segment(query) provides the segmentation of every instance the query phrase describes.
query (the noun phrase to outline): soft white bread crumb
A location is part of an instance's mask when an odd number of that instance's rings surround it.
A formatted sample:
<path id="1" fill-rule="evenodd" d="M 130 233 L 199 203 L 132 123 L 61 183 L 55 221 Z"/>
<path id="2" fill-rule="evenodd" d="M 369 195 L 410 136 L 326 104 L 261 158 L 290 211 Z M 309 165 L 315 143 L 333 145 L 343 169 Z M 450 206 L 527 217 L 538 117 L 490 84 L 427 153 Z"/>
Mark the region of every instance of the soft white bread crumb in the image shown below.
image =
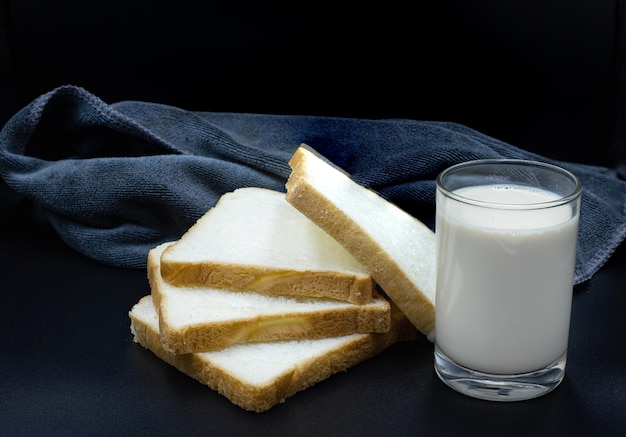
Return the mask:
<path id="1" fill-rule="evenodd" d="M 173 353 L 203 352 L 220 349 L 234 344 L 275 340 L 319 338 L 355 333 L 385 332 L 390 329 L 391 318 L 390 301 L 377 294 L 368 304 L 360 305 L 329 299 L 321 299 L 281 296 L 273 296 L 252 292 L 241 292 L 218 289 L 204 286 L 175 286 L 163 280 L 160 270 L 160 261 L 164 252 L 173 243 L 164 243 L 151 250 L 148 256 L 148 276 L 152 295 L 159 313 L 161 341 L 164 348 Z"/>
<path id="2" fill-rule="evenodd" d="M 129 312 L 134 340 L 177 369 L 215 390 L 243 409 L 258 412 L 267 411 L 275 405 L 336 373 L 347 369 L 371 357 L 399 341 L 415 338 L 415 330 L 399 312 L 394 312 L 393 323 L 390 330 L 383 334 L 355 334 L 334 338 L 235 345 L 221 351 L 176 355 L 164 350 L 160 341 L 158 316 L 150 296 L 144 296 Z"/>
<path id="3" fill-rule="evenodd" d="M 329 162 L 308 146 L 303 145 L 297 149 L 290 161 L 292 172 L 287 183 L 287 200 L 341 244 L 360 262 L 384 291 L 406 315 L 417 328 L 433 340 L 434 336 L 435 300 L 435 256 L 436 244 L 434 232 L 418 220 L 374 192 L 354 182 L 349 175 Z"/>
<path id="4" fill-rule="evenodd" d="M 175 285 L 202 285 L 235 290 L 253 290 L 259 293 L 331 298 L 361 304 L 367 303 L 371 299 L 375 284 L 363 267 L 349 252 L 286 201 L 284 193 L 261 188 L 249 187 L 235 190 L 222 196 L 218 203 L 202 217 L 174 244 L 164 252 L 161 262 L 162 274 L 165 280 Z"/>

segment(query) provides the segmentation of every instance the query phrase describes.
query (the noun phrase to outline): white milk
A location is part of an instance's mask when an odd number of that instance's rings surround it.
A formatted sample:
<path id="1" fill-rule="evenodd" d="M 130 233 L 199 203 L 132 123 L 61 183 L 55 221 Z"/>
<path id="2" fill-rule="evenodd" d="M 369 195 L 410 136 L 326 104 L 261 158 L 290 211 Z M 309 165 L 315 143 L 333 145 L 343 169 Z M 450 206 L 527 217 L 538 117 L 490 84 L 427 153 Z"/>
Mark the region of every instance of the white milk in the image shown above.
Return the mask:
<path id="1" fill-rule="evenodd" d="M 451 200 L 438 192 L 436 230 L 438 234 L 437 261 L 436 342 L 442 352 L 458 364 L 481 372 L 503 374 L 516 374 L 540 369 L 553 362 L 567 351 L 572 296 L 578 214 L 573 217 L 571 204 L 531 211 L 482 208 Z M 527 204 L 554 200 L 559 197 L 546 191 L 514 186 L 476 186 L 454 192 L 462 196 L 489 202 L 516 204 Z"/>

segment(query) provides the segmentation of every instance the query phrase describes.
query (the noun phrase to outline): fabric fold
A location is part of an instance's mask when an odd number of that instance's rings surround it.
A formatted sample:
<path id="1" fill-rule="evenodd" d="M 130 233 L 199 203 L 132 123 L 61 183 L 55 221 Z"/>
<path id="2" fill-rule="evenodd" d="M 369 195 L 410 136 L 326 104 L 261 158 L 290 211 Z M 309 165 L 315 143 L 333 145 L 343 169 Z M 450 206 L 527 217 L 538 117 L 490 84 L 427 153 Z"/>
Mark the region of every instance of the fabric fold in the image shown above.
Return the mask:
<path id="1" fill-rule="evenodd" d="M 375 120 L 308 116 L 197 112 L 155 103 L 128 101 L 108 104 L 80 87 L 64 86 L 42 95 L 20 111 L 0 130 L 0 177 L 11 190 L 41 206 L 58 233 L 70 247 L 98 261 L 120 267 L 145 268 L 147 252 L 160 243 L 178 238 L 226 192 L 245 186 L 256 186 L 282 191 L 290 171 L 288 160 L 300 143 L 307 143 L 350 174 L 357 182 L 374 190 L 433 228 L 435 205 L 435 179 L 438 173 L 450 165 L 473 159 L 492 158 L 532 159 L 552 163 L 570 170 L 580 178 L 584 186 L 575 280 L 577 284 L 588 280 L 604 264 L 626 236 L 626 182 L 618 178 L 612 169 L 575 163 L 555 161 L 526 151 L 456 123 L 394 119 Z"/>

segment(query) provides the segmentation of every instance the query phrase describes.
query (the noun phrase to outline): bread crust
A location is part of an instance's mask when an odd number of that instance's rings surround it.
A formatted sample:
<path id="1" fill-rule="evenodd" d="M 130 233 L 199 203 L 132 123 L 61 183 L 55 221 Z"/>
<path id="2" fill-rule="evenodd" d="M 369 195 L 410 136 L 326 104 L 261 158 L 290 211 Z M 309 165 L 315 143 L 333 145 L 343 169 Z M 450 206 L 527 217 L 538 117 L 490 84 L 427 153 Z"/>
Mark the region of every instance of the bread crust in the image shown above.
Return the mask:
<path id="1" fill-rule="evenodd" d="M 166 281 L 176 286 L 203 285 L 237 291 L 253 291 L 270 295 L 287 296 L 297 296 L 319 298 L 326 298 L 363 305 L 370 302 L 375 288 L 375 282 L 368 275 L 359 275 L 337 272 L 304 270 L 300 271 L 279 269 L 267 266 L 241 265 L 211 262 L 179 262 L 170 260 L 161 266 L 161 274 Z"/>
<path id="2" fill-rule="evenodd" d="M 395 258 L 382 247 L 380 243 L 371 237 L 368 231 L 359 226 L 356 221 L 342 210 L 341 206 L 334 203 L 310 181 L 308 161 L 312 159 L 318 159 L 334 170 L 344 175 L 351 185 L 360 190 L 368 190 L 350 179 L 348 174 L 328 161 L 308 146 L 304 144 L 296 150 L 289 163 L 292 168 L 292 172 L 286 184 L 287 190 L 286 200 L 334 238 L 361 263 L 392 301 L 399 307 L 412 323 L 432 341 L 434 337 L 435 316 L 434 285 L 429 283 L 430 293 L 425 292 L 420 285 L 415 283 L 398 264 Z M 426 252 L 422 255 L 433 259 L 424 259 L 423 269 L 426 277 L 434 277 L 433 267 L 435 254 Z M 380 223 L 380 226 L 393 226 L 393 223 Z M 420 256 L 418 251 L 412 256 Z M 423 232 L 433 232 L 428 229 Z M 368 205 L 362 205 L 366 209 Z"/>

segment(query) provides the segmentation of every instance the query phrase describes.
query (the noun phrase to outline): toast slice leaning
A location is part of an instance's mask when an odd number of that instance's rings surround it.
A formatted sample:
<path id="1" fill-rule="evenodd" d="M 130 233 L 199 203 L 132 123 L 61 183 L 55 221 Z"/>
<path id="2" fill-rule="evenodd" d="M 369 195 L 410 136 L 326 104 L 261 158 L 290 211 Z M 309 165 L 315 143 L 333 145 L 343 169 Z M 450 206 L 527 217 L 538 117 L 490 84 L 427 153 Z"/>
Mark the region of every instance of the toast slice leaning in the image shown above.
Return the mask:
<path id="1" fill-rule="evenodd" d="M 375 284 L 359 262 L 339 244 L 289 204 L 285 199 L 284 193 L 258 187 L 245 187 L 223 195 L 215 206 L 203 216 L 174 244 L 164 252 L 161 262 L 162 274 L 165 280 L 174 285 L 201 285 L 242 291 L 249 290 L 267 294 L 330 298 L 364 305 L 371 300 Z"/>
<path id="2" fill-rule="evenodd" d="M 219 351 L 177 355 L 167 351 L 161 346 L 158 316 L 150 296 L 144 296 L 129 312 L 134 341 L 153 352 L 159 358 L 226 397 L 234 404 L 246 410 L 257 412 L 264 412 L 298 392 L 370 358 L 399 341 L 415 338 L 416 330 L 399 311 L 395 312 L 391 329 L 383 334 L 358 334 L 313 340 L 289 341 L 236 345 Z"/>
<path id="3" fill-rule="evenodd" d="M 175 286 L 162 279 L 160 267 L 163 252 L 173 243 L 164 243 L 151 250 L 148 256 L 148 277 L 152 294 L 160 319 L 160 331 L 162 346 L 169 352 L 178 354 L 216 350 L 240 343 L 318 338 L 356 333 L 385 332 L 390 329 L 391 318 L 390 303 L 387 299 L 377 294 L 368 304 L 360 305 L 329 299 L 322 299 L 266 295 L 259 293 L 244 291 L 239 292 L 202 286 Z"/>
<path id="4" fill-rule="evenodd" d="M 296 151 L 290 161 L 292 172 L 287 182 L 287 201 L 314 222 L 348 250 L 365 268 L 387 295 L 404 313 L 412 323 L 432 341 L 434 337 L 435 303 L 435 256 L 436 244 L 434 232 L 421 222 L 373 191 L 358 184 L 344 171 L 331 163 L 309 146 L 303 144 Z"/>

